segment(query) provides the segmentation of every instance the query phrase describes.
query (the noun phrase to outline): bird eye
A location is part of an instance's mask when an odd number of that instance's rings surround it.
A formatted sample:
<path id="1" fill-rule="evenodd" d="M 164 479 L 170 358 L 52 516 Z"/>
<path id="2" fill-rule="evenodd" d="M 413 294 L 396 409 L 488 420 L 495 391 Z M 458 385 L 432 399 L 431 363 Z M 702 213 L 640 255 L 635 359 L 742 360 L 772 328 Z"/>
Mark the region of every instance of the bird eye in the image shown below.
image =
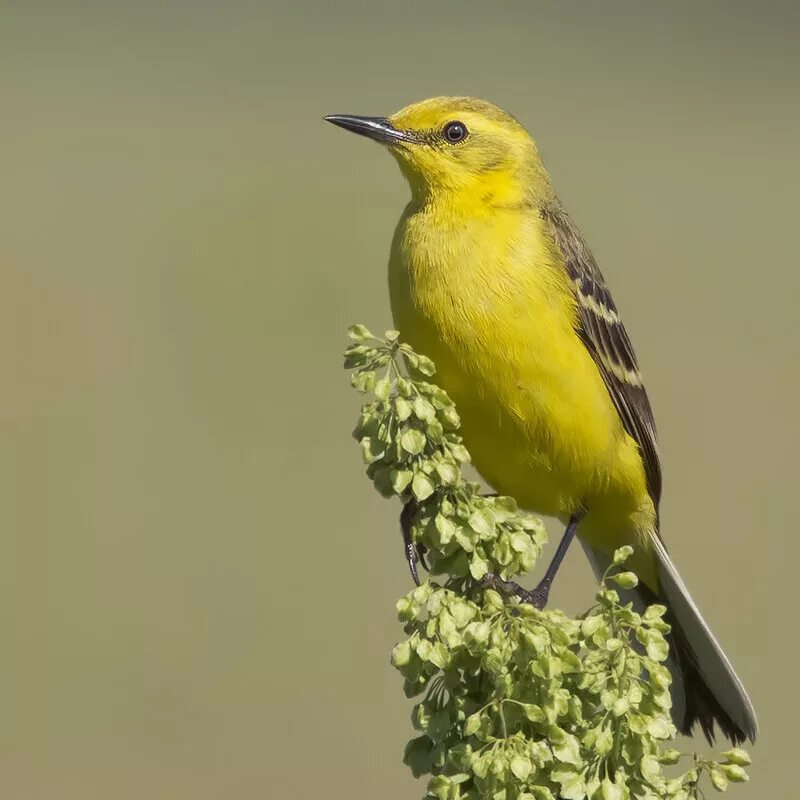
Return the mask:
<path id="1" fill-rule="evenodd" d="M 448 143 L 455 144 L 464 140 L 468 133 L 466 126 L 462 123 L 458 121 L 451 121 L 443 129 L 443 136 Z"/>

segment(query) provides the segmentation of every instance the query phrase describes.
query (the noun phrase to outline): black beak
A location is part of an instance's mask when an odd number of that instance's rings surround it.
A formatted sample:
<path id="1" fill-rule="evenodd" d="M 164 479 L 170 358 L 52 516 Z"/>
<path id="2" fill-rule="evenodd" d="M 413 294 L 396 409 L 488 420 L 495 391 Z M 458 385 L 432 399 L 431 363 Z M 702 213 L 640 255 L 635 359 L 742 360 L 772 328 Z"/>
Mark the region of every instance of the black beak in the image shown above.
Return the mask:
<path id="1" fill-rule="evenodd" d="M 387 118 L 354 116 L 350 115 L 330 115 L 323 118 L 328 122 L 360 135 L 365 136 L 379 142 L 389 144 L 417 141 L 415 137 L 407 132 L 396 129 Z"/>

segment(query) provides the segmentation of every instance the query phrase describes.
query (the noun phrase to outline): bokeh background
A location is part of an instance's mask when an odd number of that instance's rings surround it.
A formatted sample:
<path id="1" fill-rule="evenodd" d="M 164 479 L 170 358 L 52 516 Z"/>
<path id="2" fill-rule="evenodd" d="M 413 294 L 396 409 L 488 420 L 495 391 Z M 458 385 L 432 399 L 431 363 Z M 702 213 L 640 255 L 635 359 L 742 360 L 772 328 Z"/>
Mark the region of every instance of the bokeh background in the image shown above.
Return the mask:
<path id="1" fill-rule="evenodd" d="M 350 435 L 359 403 L 339 365 L 347 323 L 390 327 L 384 272 L 391 232 L 408 193 L 394 164 L 377 146 L 321 122 L 325 113 L 386 114 L 416 99 L 443 93 L 487 97 L 514 112 L 536 136 L 562 197 L 587 236 L 613 288 L 642 360 L 660 429 L 665 464 L 664 533 L 690 587 L 751 691 L 762 724 L 750 786 L 736 789 L 736 798 L 787 798 L 796 794 L 796 626 L 799 355 L 797 234 L 800 122 L 800 12 L 793 2 L 285 2 L 16 2 L 0 1 L 0 638 L 0 794 L 9 800 L 212 800 L 237 797 L 413 798 L 424 791 L 400 762 L 411 710 L 387 656 L 399 634 L 393 603 L 410 586 L 396 526 L 398 508 L 373 495 Z M 574 612 L 589 604 L 593 582 L 579 548 L 573 548 L 553 600 Z"/>

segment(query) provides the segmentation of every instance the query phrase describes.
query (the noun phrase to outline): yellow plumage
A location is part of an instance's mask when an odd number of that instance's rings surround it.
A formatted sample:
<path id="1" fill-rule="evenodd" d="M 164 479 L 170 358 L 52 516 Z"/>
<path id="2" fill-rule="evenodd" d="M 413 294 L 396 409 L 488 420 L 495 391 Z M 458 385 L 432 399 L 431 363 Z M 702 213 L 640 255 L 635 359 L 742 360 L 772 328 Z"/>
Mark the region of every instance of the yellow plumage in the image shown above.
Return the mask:
<path id="1" fill-rule="evenodd" d="M 610 553 L 642 525 L 653 527 L 654 515 L 636 442 L 625 432 L 595 363 L 576 333 L 576 305 L 564 265 L 545 238 L 542 220 L 525 208 L 501 209 L 491 213 L 468 213 L 450 203 L 411 204 L 402 216 L 391 252 L 389 286 L 395 325 L 418 351 L 428 354 L 437 365 L 437 380 L 453 397 L 461 414 L 463 433 L 476 467 L 495 489 L 518 499 L 523 506 L 565 519 L 585 505 L 589 512 L 580 527 L 580 536 L 592 535 L 598 546 Z M 603 516 L 604 525 L 594 526 L 594 517 Z M 644 579 L 644 558 L 637 568 Z"/>
<path id="2" fill-rule="evenodd" d="M 496 119 L 482 114 L 483 137 L 495 135 L 520 139 L 506 165 L 481 174 L 481 155 L 454 181 L 446 159 L 436 162 L 425 152 L 419 164 L 413 152 L 396 153 L 415 193 L 402 216 L 390 251 L 389 286 L 395 325 L 418 351 L 428 354 L 437 365 L 437 380 L 454 399 L 462 417 L 463 433 L 477 469 L 497 491 L 514 496 L 523 506 L 565 519 L 584 506 L 588 512 L 578 534 L 609 554 L 624 543 L 638 544 L 633 568 L 655 591 L 658 587 L 646 532 L 655 528 L 655 511 L 647 491 L 639 449 L 623 428 L 595 362 L 577 335 L 577 301 L 562 257 L 531 198 L 550 198 L 553 194 L 532 142 L 521 127 L 510 127 L 504 114 Z M 400 112 L 390 121 L 401 129 L 436 128 L 452 112 L 436 100 Z M 473 113 L 461 109 L 459 118 L 469 130 Z M 441 184 L 435 180 L 437 171 L 448 172 Z M 422 181 L 414 169 L 427 170 Z"/>
<path id="3" fill-rule="evenodd" d="M 438 382 L 455 400 L 462 419 L 462 433 L 478 470 L 498 492 L 511 495 L 526 507 L 575 525 L 596 571 L 602 573 L 616 547 L 634 545 L 633 568 L 643 582 L 633 600 L 640 605 L 658 600 L 668 604 L 673 633 L 674 716 L 680 728 L 688 732 L 696 721 L 710 737 L 715 720 L 734 742 L 757 733 L 753 708 L 732 667 L 690 597 L 666 551 L 657 529 L 661 474 L 653 418 L 631 343 L 594 259 L 557 198 L 532 139 L 515 119 L 489 103 L 466 98 L 436 98 L 409 106 L 389 118 L 334 116 L 329 121 L 387 144 L 409 182 L 413 195 L 399 222 L 391 248 L 389 282 L 394 323 L 409 344 L 435 361 Z"/>

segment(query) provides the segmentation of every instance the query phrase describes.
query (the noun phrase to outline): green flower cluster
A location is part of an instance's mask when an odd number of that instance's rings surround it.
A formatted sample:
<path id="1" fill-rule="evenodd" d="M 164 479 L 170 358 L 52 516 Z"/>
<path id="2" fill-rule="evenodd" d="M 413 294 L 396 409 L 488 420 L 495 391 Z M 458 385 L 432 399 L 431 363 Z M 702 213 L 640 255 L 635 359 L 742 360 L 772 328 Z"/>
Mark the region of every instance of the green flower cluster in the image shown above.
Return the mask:
<path id="1" fill-rule="evenodd" d="M 432 573 L 445 576 L 444 586 L 427 581 L 399 600 L 397 609 L 406 637 L 393 649 L 392 662 L 403 677 L 406 696 L 419 698 L 411 718 L 419 735 L 407 744 L 404 760 L 416 776 L 429 775 L 426 800 L 681 800 L 702 797 L 701 778 L 707 774 L 713 787 L 724 792 L 729 782 L 746 782 L 749 757 L 742 749 L 728 750 L 719 762 L 666 747 L 677 734 L 670 718 L 670 675 L 664 664 L 668 654 L 663 606 L 653 605 L 641 615 L 622 602 L 617 588 L 632 589 L 639 581 L 623 567 L 633 550 L 627 546 L 617 551 L 588 612 L 575 620 L 556 610 L 541 610 L 490 588 L 492 575 L 506 580 L 530 571 L 540 553 L 546 535 L 541 521 L 519 510 L 511 498 L 481 496 L 477 485 L 461 478 L 461 465 L 470 460 L 458 434 L 459 418 L 445 391 L 426 380 L 434 374 L 433 363 L 400 342 L 396 330 L 377 340 L 362 326 L 352 326 L 345 361 L 356 389 L 375 396 L 366 402 L 354 434 L 361 444 L 368 474 L 381 494 L 415 503 L 412 540 L 425 548 Z M 668 769 L 687 756 L 692 764 L 683 772 Z"/>

